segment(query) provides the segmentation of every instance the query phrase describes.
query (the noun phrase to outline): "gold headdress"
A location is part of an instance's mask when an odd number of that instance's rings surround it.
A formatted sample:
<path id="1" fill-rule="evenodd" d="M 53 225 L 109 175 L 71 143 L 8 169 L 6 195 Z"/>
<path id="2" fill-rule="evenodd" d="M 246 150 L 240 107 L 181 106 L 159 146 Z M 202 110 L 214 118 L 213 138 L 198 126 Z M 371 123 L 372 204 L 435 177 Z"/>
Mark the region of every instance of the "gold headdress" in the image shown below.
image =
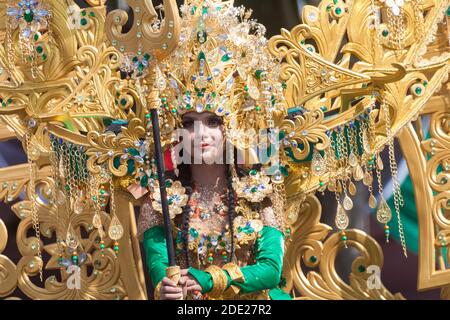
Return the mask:
<path id="1" fill-rule="evenodd" d="M 235 136 L 234 143 L 238 144 L 238 138 L 234 135 L 235 131 L 268 129 L 274 127 L 273 112 L 284 112 L 282 85 L 279 81 L 279 64 L 268 52 L 264 26 L 250 19 L 251 11 L 242 7 L 238 8 L 232 6 L 232 2 L 210 1 L 191 1 L 181 7 L 181 36 L 178 48 L 157 67 L 157 80 L 165 121 L 170 124 L 171 130 L 179 125 L 181 116 L 188 112 L 201 112 L 208 111 L 224 117 L 226 126 L 231 136 Z"/>

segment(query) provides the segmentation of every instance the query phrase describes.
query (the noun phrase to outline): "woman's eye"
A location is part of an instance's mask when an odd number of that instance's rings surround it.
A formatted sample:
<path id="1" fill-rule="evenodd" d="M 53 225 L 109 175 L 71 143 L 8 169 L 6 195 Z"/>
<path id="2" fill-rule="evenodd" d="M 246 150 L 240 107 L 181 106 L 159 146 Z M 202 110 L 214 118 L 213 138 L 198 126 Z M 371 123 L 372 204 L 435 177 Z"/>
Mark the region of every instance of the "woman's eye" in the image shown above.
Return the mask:
<path id="1" fill-rule="evenodd" d="M 182 122 L 183 127 L 187 129 L 192 127 L 194 123 L 192 120 L 186 120 Z"/>
<path id="2" fill-rule="evenodd" d="M 222 125 L 222 123 L 221 119 L 215 117 L 213 118 L 208 119 L 208 126 L 212 127 L 216 127 Z"/>

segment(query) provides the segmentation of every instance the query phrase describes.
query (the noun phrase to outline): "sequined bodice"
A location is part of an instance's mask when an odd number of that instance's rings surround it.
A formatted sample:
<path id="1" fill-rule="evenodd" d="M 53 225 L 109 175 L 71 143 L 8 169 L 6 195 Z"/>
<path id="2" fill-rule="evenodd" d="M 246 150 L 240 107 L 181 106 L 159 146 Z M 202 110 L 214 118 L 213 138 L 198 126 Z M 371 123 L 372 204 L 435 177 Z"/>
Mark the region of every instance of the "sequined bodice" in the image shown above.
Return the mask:
<path id="1" fill-rule="evenodd" d="M 255 263 L 255 243 L 261 230 L 265 224 L 279 228 L 279 223 L 275 220 L 272 208 L 266 208 L 260 212 L 253 211 L 243 204 L 243 200 L 236 204 L 235 216 L 233 220 L 233 232 L 234 256 L 231 258 L 231 230 L 226 195 L 226 191 L 221 197 L 217 194 L 209 195 L 204 193 L 194 192 L 191 196 L 189 202 L 189 223 L 187 229 L 183 223 L 183 214 L 179 214 L 172 220 L 176 252 L 177 264 L 184 268 L 188 267 L 186 259 L 185 242 L 182 230 L 187 230 L 188 250 L 190 266 L 200 269 L 205 269 L 211 264 L 222 266 L 226 263 L 232 261 L 241 266 Z M 153 210 L 149 200 L 143 203 L 138 225 L 140 235 L 147 229 L 155 225 L 162 225 L 162 214 Z"/>

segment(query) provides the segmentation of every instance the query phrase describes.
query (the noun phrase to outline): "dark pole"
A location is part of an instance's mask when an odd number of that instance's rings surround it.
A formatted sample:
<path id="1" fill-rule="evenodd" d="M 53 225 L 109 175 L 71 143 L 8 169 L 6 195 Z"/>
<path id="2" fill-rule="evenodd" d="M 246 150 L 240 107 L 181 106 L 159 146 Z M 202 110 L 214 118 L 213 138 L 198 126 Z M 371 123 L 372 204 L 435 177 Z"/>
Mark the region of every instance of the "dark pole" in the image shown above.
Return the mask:
<path id="1" fill-rule="evenodd" d="M 160 135 L 158 114 L 158 110 L 152 108 L 150 111 L 153 130 L 153 136 L 155 148 L 155 157 L 157 169 L 161 198 L 161 203 L 164 221 L 165 237 L 166 238 L 169 266 L 176 266 L 175 256 L 175 252 L 173 238 L 172 227 L 170 219 L 165 181 L 165 171 L 161 145 Z"/>

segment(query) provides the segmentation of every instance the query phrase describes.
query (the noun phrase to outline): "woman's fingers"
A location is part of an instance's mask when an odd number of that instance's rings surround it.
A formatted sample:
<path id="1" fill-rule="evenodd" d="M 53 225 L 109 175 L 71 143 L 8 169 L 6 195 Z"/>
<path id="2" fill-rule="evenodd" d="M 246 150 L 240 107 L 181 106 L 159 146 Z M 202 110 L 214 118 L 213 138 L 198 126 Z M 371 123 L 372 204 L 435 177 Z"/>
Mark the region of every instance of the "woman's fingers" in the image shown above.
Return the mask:
<path id="1" fill-rule="evenodd" d="M 183 298 L 183 297 L 182 293 L 168 293 L 163 295 L 160 297 L 164 300 L 179 300 Z"/>
<path id="2" fill-rule="evenodd" d="M 162 286 L 167 286 L 176 287 L 177 285 L 176 283 L 167 277 L 164 277 L 162 280 Z"/>
<path id="3" fill-rule="evenodd" d="M 190 278 L 186 276 L 181 276 L 181 277 L 178 283 L 179 285 L 184 286 L 188 280 Z"/>
<path id="4" fill-rule="evenodd" d="M 201 286 L 197 284 L 192 284 L 194 285 L 187 286 L 187 290 L 190 291 L 201 291 L 202 289 L 202 287 Z"/>
<path id="5" fill-rule="evenodd" d="M 188 275 L 188 269 L 181 269 L 180 274 L 181 272 L 181 276 L 185 276 Z"/>
<path id="6" fill-rule="evenodd" d="M 178 293 L 182 292 L 182 288 L 180 287 L 164 286 L 161 287 L 161 292 L 164 293 Z"/>

